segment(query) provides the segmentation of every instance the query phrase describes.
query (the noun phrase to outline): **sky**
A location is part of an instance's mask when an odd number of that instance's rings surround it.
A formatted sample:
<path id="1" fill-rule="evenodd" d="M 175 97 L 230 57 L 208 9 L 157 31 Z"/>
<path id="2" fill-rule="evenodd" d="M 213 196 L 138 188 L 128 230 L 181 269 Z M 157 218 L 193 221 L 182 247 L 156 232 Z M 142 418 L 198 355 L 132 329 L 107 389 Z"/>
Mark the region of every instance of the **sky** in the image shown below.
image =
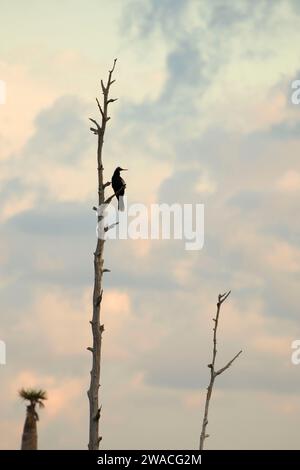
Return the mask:
<path id="1" fill-rule="evenodd" d="M 88 440 L 88 402 L 86 392 L 89 385 L 91 331 L 89 323 L 92 311 L 93 260 L 96 218 L 92 208 L 97 201 L 96 138 L 89 130 L 89 117 L 98 118 L 95 96 L 101 97 L 100 79 L 106 77 L 114 58 L 118 58 L 112 95 L 119 99 L 111 108 L 103 155 L 105 176 L 109 181 L 116 165 L 130 168 L 126 176 L 128 203 L 202 203 L 205 207 L 205 240 L 203 250 L 187 251 L 179 240 L 109 240 L 105 245 L 105 265 L 112 272 L 105 275 L 102 320 L 104 324 L 101 388 L 102 415 L 101 420 L 102 449 L 197 449 L 209 372 L 212 338 L 212 321 L 219 292 L 232 291 L 220 315 L 218 358 L 220 368 L 242 348 L 240 358 L 217 380 L 211 404 L 206 445 L 209 449 L 299 449 L 300 390 L 300 366 L 291 364 L 291 342 L 300 338 L 299 305 L 300 258 L 299 236 L 300 152 L 300 107 L 291 102 L 293 80 L 300 79 L 300 3 L 296 0 L 213 0 L 64 0 L 42 1 L 0 0 L 1 19 L 0 48 L 0 79 L 6 83 L 6 102 L 0 105 L 0 289 L 0 339 L 7 344 L 7 364 L 0 366 L 0 449 L 19 449 L 25 409 L 17 394 L 21 386 L 46 388 L 49 398 L 38 423 L 40 449 L 86 449 Z"/>

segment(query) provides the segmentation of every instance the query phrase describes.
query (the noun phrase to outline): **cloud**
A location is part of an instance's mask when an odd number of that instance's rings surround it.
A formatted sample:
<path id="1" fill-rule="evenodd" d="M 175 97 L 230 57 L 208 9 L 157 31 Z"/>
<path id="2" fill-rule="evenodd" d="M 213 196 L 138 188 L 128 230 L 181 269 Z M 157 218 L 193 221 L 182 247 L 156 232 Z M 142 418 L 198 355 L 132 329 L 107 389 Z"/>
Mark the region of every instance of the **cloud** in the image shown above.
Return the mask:
<path id="1" fill-rule="evenodd" d="M 181 19 L 185 13 L 187 8 L 187 3 L 183 2 L 180 0 L 167 0 L 164 2 L 160 2 L 156 0 L 150 0 L 142 4 L 139 2 L 134 0 L 129 2 L 124 9 L 124 12 L 121 24 L 122 25 L 122 29 L 126 31 L 134 29 L 138 29 L 138 34 L 144 36 L 149 35 L 158 26 L 163 28 L 167 34 L 174 33 L 174 24 L 177 24 L 179 32 L 180 31 Z"/>
<path id="2" fill-rule="evenodd" d="M 277 124 L 273 126 L 271 130 L 272 134 L 275 138 L 282 139 L 298 139 L 300 128 L 300 123 L 296 121 L 292 122 L 284 121 L 282 122 Z"/>
<path id="3" fill-rule="evenodd" d="M 47 162 L 57 161 L 63 164 L 73 165 L 81 158 L 83 153 L 88 146 L 90 141 L 87 129 L 87 124 L 84 119 L 85 111 L 83 104 L 74 96 L 63 96 L 56 100 L 52 107 L 40 112 L 35 121 L 36 132 L 28 142 L 24 151 L 26 157 L 33 158 L 36 162 L 39 158 L 46 166 Z"/>
<path id="4" fill-rule="evenodd" d="M 287 104 L 287 84 L 297 71 L 297 50 L 289 46 L 299 40 L 299 27 L 286 2 L 238 2 L 233 5 L 223 2 L 152 2 L 122 4 L 131 35 L 113 34 L 116 23 L 105 22 L 107 48 L 95 63 L 92 44 L 100 44 L 104 33 L 95 27 L 98 18 L 93 9 L 93 23 L 85 9 L 83 24 L 89 24 L 88 37 L 71 28 L 69 37 L 61 34 L 66 10 L 61 8 L 55 50 L 40 49 L 31 61 L 41 80 L 55 81 L 55 98 L 42 86 L 22 125 L 17 123 L 16 146 L 6 147 L 1 169 L 1 301 L 2 305 L 1 338 L 7 342 L 8 363 L 1 371 L 7 398 L 0 406 L 4 424 L 10 423 L 3 446 L 17 446 L 25 413 L 15 395 L 19 386 L 39 385 L 49 389 L 49 401 L 39 424 L 41 448 L 86 448 L 88 409 L 86 394 L 91 358 L 86 348 L 90 344 L 91 290 L 93 282 L 93 253 L 95 246 L 95 215 L 91 210 L 96 200 L 96 140 L 89 132 L 87 118 L 97 110 L 88 98 L 99 86 L 95 76 L 109 57 L 120 56 L 115 90 L 120 99 L 113 112 L 105 143 L 105 175 L 108 180 L 117 164 L 130 168 L 126 180 L 129 199 L 147 204 L 154 202 L 205 202 L 205 245 L 201 252 L 187 253 L 180 241 L 108 241 L 105 247 L 105 266 L 112 271 L 105 276 L 102 318 L 104 325 L 101 400 L 103 404 L 103 444 L 105 448 L 194 448 L 198 445 L 199 423 L 207 384 L 211 347 L 211 328 L 217 294 L 231 288 L 233 293 L 222 313 L 218 359 L 222 364 L 242 348 L 243 354 L 217 385 L 210 421 L 212 436 L 208 446 L 246 448 L 269 446 L 297 447 L 298 409 L 294 395 L 299 386 L 299 372 L 290 362 L 290 342 L 299 335 L 298 318 L 299 314 L 298 167 L 297 111 Z M 36 82 L 31 80 L 27 95 L 21 105 L 27 107 Z M 117 18 L 119 13 L 109 1 L 109 18 Z M 6 126 L 7 138 L 12 139 L 14 132 L 8 120 Z M 18 42 L 17 50 L 29 50 Z M 34 41 L 41 37 L 35 28 Z M 21 61 L 20 52 L 11 56 Z M 288 438 L 282 440 L 283 427 Z"/>
<path id="5" fill-rule="evenodd" d="M 0 73 L 1 79 L 5 81 L 6 85 L 7 95 L 5 104 L 1 105 L 0 112 L 0 159 L 3 163 L 13 152 L 18 152 L 25 143 L 34 130 L 34 120 L 41 107 L 50 106 L 55 98 L 55 93 L 51 88 L 40 83 L 33 77 L 32 77 L 28 68 L 24 65 L 2 60 L 0 63 Z"/>
<path id="6" fill-rule="evenodd" d="M 300 187 L 300 172 L 293 170 L 288 170 L 280 179 L 278 182 L 278 187 L 283 191 L 288 191 L 286 192 L 295 191 L 299 191 Z"/>

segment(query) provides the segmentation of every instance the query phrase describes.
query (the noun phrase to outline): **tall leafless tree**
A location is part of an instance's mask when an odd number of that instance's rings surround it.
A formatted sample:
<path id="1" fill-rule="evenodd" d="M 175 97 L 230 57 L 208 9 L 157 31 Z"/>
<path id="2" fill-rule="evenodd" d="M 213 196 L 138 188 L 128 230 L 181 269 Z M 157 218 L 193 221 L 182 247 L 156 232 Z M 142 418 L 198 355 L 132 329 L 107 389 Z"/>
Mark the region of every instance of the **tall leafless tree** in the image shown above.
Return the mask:
<path id="1" fill-rule="evenodd" d="M 94 280 L 93 303 L 93 313 L 91 323 L 93 342 L 93 346 L 87 348 L 92 354 L 92 369 L 90 375 L 90 386 L 88 391 L 89 407 L 89 439 L 88 450 L 98 450 L 100 442 L 102 438 L 99 434 L 99 423 L 101 411 L 99 404 L 100 373 L 101 369 L 101 356 L 102 336 L 104 329 L 104 325 L 100 323 L 101 304 L 103 295 L 102 282 L 103 273 L 107 271 L 104 267 L 104 259 L 103 254 L 105 241 L 103 236 L 98 236 L 96 248 L 94 254 Z M 115 195 L 114 194 L 105 200 L 105 188 L 110 186 L 111 182 L 104 183 L 102 154 L 106 125 L 109 119 L 108 112 L 109 104 L 117 100 L 109 98 L 110 87 L 115 82 L 112 78 L 116 63 L 116 58 L 112 68 L 108 74 L 108 78 L 105 84 L 101 79 L 101 87 L 103 96 L 102 105 L 96 97 L 96 100 L 101 119 L 101 125 L 94 119 L 89 120 L 96 126 L 89 129 L 98 137 L 97 158 L 98 192 L 98 228 L 103 222 L 104 217 L 102 208 L 109 204 Z M 103 227 L 105 233 L 111 226 L 109 227 Z"/>
<path id="2" fill-rule="evenodd" d="M 216 369 L 217 343 L 217 331 L 218 329 L 221 306 L 227 299 L 231 292 L 231 291 L 223 294 L 219 294 L 218 298 L 216 315 L 213 319 L 214 324 L 213 333 L 213 341 L 212 362 L 207 366 L 210 370 L 210 381 L 207 390 L 203 421 L 202 424 L 202 428 L 200 438 L 200 450 L 204 450 L 204 440 L 210 436 L 206 433 L 206 429 L 208 422 L 208 417 L 209 407 L 213 389 L 214 384 L 216 377 L 226 371 L 238 357 L 242 353 L 242 349 L 223 367 L 219 369 Z"/>

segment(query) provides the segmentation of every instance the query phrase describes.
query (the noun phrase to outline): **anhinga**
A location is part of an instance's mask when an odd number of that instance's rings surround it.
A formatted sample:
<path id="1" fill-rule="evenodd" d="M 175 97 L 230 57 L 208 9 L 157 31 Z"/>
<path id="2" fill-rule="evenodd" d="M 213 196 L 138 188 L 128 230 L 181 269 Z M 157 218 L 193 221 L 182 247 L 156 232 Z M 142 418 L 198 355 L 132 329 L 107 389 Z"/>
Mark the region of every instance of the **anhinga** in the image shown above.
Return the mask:
<path id="1" fill-rule="evenodd" d="M 126 185 L 124 180 L 123 179 L 120 175 L 121 170 L 122 171 L 127 171 L 127 169 L 124 169 L 120 167 L 117 167 L 114 172 L 113 176 L 112 177 L 112 187 L 118 200 L 118 207 L 119 211 L 124 211 L 124 202 L 123 198 L 125 190 Z"/>

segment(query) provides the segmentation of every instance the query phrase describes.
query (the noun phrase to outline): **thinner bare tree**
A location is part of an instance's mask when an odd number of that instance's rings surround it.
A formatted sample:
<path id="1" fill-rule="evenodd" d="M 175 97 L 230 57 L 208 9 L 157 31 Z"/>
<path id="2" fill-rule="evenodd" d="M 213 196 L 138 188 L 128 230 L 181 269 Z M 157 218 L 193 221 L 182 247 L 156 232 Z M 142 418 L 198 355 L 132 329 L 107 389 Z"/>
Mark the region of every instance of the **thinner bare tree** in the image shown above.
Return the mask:
<path id="1" fill-rule="evenodd" d="M 93 313 L 91 323 L 93 342 L 93 346 L 87 348 L 92 354 L 92 369 L 90 373 L 90 386 L 88 391 L 89 407 L 89 437 L 88 450 L 98 450 L 100 442 L 102 438 L 99 434 L 99 423 L 101 411 L 99 404 L 100 373 L 101 369 L 101 354 L 102 336 L 104 329 L 104 325 L 100 323 L 101 304 L 103 295 L 102 282 L 103 273 L 107 271 L 104 267 L 104 260 L 103 253 L 105 239 L 98 234 L 96 249 L 94 253 L 94 280 L 93 303 Z M 103 170 L 102 154 L 106 125 L 109 119 L 108 112 L 109 104 L 117 100 L 109 98 L 110 87 L 115 82 L 112 78 L 116 63 L 116 58 L 112 68 L 108 74 L 108 78 L 105 84 L 101 79 L 101 85 L 103 96 L 103 100 L 102 105 L 96 97 L 97 104 L 101 117 L 101 125 L 94 118 L 89 120 L 96 126 L 89 129 L 98 137 L 97 158 L 98 192 L 98 206 L 100 208 L 110 203 L 115 195 L 111 196 L 105 200 L 105 188 L 110 186 L 111 182 L 104 183 Z M 98 228 L 103 222 L 103 213 L 99 208 L 98 212 Z M 112 227 L 112 226 L 104 227 L 104 233 Z"/>
<path id="2" fill-rule="evenodd" d="M 207 390 L 203 421 L 202 424 L 202 428 L 200 436 L 200 450 L 204 450 L 204 440 L 210 436 L 206 433 L 206 429 L 208 422 L 208 417 L 209 407 L 213 389 L 214 384 L 216 377 L 226 371 L 239 356 L 243 352 L 241 350 L 223 367 L 219 369 L 216 369 L 217 343 L 217 331 L 218 329 L 221 306 L 227 299 L 231 292 L 231 291 L 223 294 L 219 294 L 218 298 L 216 315 L 213 319 L 214 324 L 213 333 L 213 341 L 212 362 L 207 366 L 210 370 L 210 381 Z"/>

